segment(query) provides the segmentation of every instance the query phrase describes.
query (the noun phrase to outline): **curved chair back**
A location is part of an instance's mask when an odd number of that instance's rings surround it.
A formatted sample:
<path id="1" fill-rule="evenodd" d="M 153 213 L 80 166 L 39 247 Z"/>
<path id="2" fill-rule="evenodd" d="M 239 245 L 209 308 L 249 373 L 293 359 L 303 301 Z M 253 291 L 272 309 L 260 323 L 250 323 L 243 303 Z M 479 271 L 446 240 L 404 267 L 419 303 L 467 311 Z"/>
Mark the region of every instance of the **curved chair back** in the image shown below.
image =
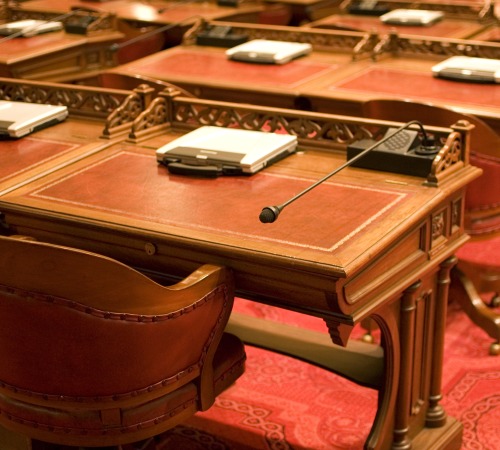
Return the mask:
<path id="1" fill-rule="evenodd" d="M 470 160 L 471 164 L 482 169 L 484 174 L 468 185 L 465 204 L 466 216 L 465 225 L 468 233 L 472 235 L 484 235 L 500 231 L 500 136 L 487 124 L 482 120 L 472 115 L 463 114 L 450 109 L 429 104 L 400 100 L 376 99 L 368 101 L 363 104 L 363 112 L 366 117 L 402 122 L 418 120 L 425 124 L 430 125 L 448 127 L 460 120 L 467 120 L 476 126 L 471 133 L 471 145 Z"/>
<path id="2" fill-rule="evenodd" d="M 136 441 L 162 432 L 198 411 L 211 407 L 218 392 L 242 373 L 244 356 L 243 345 L 227 343 L 219 350 L 220 340 L 233 339 L 223 334 L 232 307 L 233 291 L 230 273 L 222 267 L 204 265 L 176 285 L 164 287 L 131 268 L 114 260 L 97 254 L 39 242 L 0 237 L 0 388 L 0 425 L 40 440 L 70 445 L 114 445 Z M 228 375 L 221 372 L 221 366 L 226 373 L 230 369 L 231 376 L 223 382 L 217 379 Z"/>

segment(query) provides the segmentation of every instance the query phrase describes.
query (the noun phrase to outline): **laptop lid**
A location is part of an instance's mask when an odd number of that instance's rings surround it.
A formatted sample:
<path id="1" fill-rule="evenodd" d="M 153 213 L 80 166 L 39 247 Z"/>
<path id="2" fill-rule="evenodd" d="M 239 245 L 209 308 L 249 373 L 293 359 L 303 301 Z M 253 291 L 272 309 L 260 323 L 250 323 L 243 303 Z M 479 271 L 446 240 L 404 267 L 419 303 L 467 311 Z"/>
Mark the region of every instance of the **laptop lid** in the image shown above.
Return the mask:
<path id="1" fill-rule="evenodd" d="M 12 22 L 0 25 L 0 35 L 4 36 L 15 35 L 22 37 L 29 37 L 44 33 L 62 30 L 63 26 L 62 22 L 25 19 L 20 21 Z"/>
<path id="2" fill-rule="evenodd" d="M 444 78 L 463 81 L 490 83 L 500 83 L 500 60 L 494 59 L 460 56 L 453 56 L 432 67 L 432 72 L 434 76 Z"/>
<path id="3" fill-rule="evenodd" d="M 63 121 L 68 115 L 67 106 L 61 106 L 0 100 L 0 136 L 7 136 L 15 138 L 19 138 L 30 133 Z"/>
<path id="4" fill-rule="evenodd" d="M 311 44 L 305 43 L 278 41 L 259 39 L 255 39 L 231 48 L 226 51 L 226 54 L 229 59 L 249 62 L 275 64 L 284 64 L 294 59 L 304 55 L 309 54 L 312 50 Z"/>
<path id="5" fill-rule="evenodd" d="M 443 18 L 443 12 L 439 11 L 404 9 L 396 9 L 380 16 L 380 19 L 383 23 L 393 25 L 420 26 L 427 26 L 435 23 Z"/>
<path id="6" fill-rule="evenodd" d="M 247 174 L 252 174 L 293 152 L 297 145 L 297 137 L 293 135 L 209 126 L 203 126 L 157 149 L 156 154 L 158 162 L 165 164 L 173 172 L 178 173 L 203 175 L 207 176 Z"/>

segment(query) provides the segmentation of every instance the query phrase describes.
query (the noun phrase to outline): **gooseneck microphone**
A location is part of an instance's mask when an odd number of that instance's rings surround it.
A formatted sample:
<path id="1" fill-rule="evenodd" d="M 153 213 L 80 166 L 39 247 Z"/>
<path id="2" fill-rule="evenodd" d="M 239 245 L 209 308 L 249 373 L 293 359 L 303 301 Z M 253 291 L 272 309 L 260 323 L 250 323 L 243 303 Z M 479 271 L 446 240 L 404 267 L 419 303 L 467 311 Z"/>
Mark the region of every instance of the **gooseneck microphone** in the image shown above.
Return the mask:
<path id="1" fill-rule="evenodd" d="M 415 120 L 407 123 L 396 129 L 393 133 L 389 134 L 361 152 L 310 186 L 287 201 L 280 205 L 264 207 L 260 213 L 259 218 L 262 223 L 271 223 L 275 222 L 282 210 L 288 205 L 301 197 L 313 189 L 327 180 L 334 175 L 352 164 L 377 147 L 390 139 L 397 134 L 413 125 L 418 125 L 423 135 L 422 144 L 423 147 L 430 147 L 434 148 L 433 144 L 433 140 L 428 138 L 427 134 L 421 122 Z"/>

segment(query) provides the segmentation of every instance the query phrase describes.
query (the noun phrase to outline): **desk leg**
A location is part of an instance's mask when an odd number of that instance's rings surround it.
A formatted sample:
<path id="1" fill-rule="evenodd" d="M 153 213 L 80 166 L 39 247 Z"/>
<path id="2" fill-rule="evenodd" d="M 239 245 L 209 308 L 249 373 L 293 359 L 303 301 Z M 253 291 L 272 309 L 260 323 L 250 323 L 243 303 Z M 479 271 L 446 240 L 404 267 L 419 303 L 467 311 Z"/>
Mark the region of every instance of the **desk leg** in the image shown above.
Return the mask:
<path id="1" fill-rule="evenodd" d="M 422 283 L 417 282 L 404 292 L 401 303 L 400 335 L 401 343 L 401 368 L 397 403 L 396 408 L 397 413 L 395 418 L 394 439 L 392 449 L 406 450 L 411 448 L 411 440 L 408 435 L 410 425 L 409 420 L 409 412 L 411 408 L 411 392 L 412 356 L 415 343 L 415 318 L 417 298 L 417 292 Z"/>
<path id="2" fill-rule="evenodd" d="M 454 256 L 447 259 L 441 264 L 437 282 L 436 310 L 434 334 L 435 337 L 432 363 L 430 393 L 429 398 L 429 404 L 426 417 L 426 426 L 430 428 L 436 428 L 444 425 L 446 421 L 446 413 L 439 403 L 442 398 L 441 388 L 444 351 L 444 341 L 446 321 L 448 294 L 450 282 L 450 271 L 457 262 L 457 258 Z"/>
<path id="3" fill-rule="evenodd" d="M 381 332 L 381 344 L 384 348 L 385 370 L 385 376 L 378 397 L 378 406 L 376 416 L 369 435 L 364 446 L 365 450 L 386 449 L 391 448 L 393 440 L 394 421 L 400 374 L 401 364 L 401 356 L 399 336 L 399 319 L 400 305 L 397 300 L 382 309 L 369 317 L 375 321 Z"/>

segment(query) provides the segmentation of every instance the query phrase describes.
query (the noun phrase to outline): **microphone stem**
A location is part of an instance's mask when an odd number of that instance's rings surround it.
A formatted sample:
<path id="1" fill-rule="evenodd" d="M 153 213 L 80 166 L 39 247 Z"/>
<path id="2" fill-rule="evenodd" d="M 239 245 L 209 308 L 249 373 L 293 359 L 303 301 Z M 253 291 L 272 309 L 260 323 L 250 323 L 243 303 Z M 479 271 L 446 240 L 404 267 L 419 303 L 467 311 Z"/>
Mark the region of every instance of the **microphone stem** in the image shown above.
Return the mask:
<path id="1" fill-rule="evenodd" d="M 407 123 L 399 128 L 389 135 L 384 137 L 349 160 L 313 184 L 279 206 L 278 209 L 281 210 L 289 204 L 301 197 L 336 174 L 356 161 L 374 149 L 400 132 L 408 128 L 413 125 L 418 125 L 421 129 L 424 135 L 425 140 L 426 138 L 426 134 L 424 129 L 422 125 L 419 121 L 415 120 Z"/>

